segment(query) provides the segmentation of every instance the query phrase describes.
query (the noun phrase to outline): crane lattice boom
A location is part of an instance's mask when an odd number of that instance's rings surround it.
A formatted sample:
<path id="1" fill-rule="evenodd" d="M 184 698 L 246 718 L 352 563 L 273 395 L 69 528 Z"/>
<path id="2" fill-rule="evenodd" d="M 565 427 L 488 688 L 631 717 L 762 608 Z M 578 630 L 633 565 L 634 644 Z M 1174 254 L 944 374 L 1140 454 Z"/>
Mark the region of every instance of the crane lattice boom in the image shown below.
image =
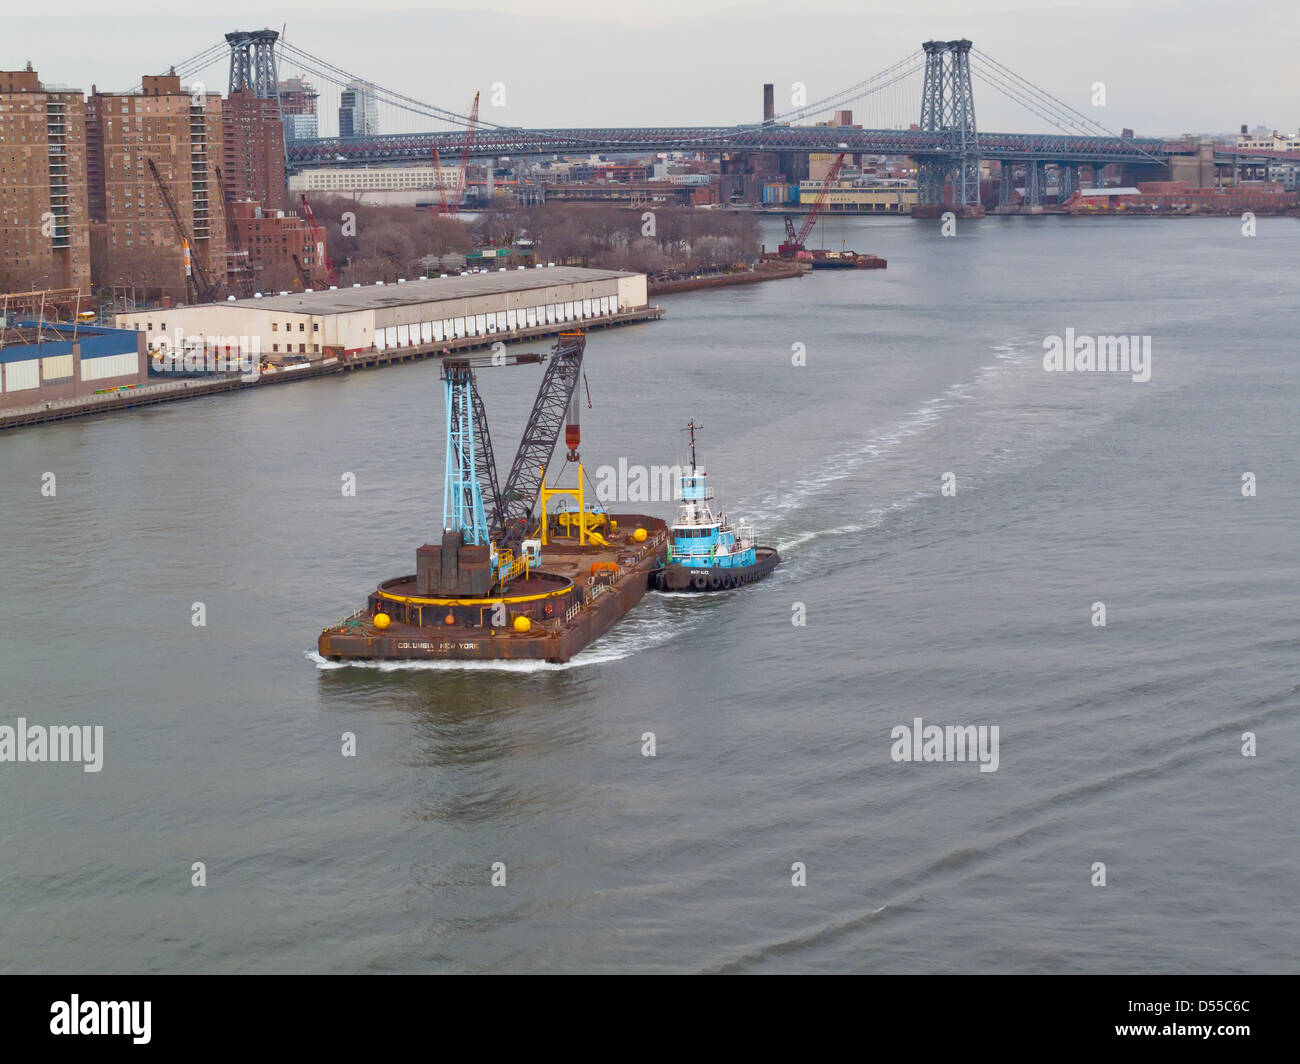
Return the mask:
<path id="1" fill-rule="evenodd" d="M 458 197 L 463 201 L 467 191 L 467 169 L 474 142 L 478 122 L 480 94 L 476 92 L 468 118 L 464 143 L 460 154 L 458 168 Z"/>
<path id="2" fill-rule="evenodd" d="M 196 302 L 207 302 L 212 300 L 216 293 L 216 289 L 197 257 L 197 248 L 187 229 L 172 197 L 152 157 L 147 155 L 146 161 L 159 190 L 171 220 L 182 242 L 187 268 L 186 281 L 194 290 Z"/>
<path id="3" fill-rule="evenodd" d="M 567 411 L 581 374 L 586 338 L 582 333 L 562 333 L 550 358 L 512 466 L 500 493 L 496 510 L 489 516 L 489 525 L 498 542 L 508 547 L 515 547 L 527 534 L 534 506 L 538 498 L 544 469 L 549 463 L 566 420 Z"/>
<path id="4" fill-rule="evenodd" d="M 804 250 L 804 243 L 824 208 L 829 190 L 837 178 L 848 152 L 841 152 L 831 167 L 823 181 L 797 234 L 795 232 L 792 218 L 787 215 L 785 221 L 787 242 L 779 246 L 778 253 L 784 257 L 792 257 Z"/>

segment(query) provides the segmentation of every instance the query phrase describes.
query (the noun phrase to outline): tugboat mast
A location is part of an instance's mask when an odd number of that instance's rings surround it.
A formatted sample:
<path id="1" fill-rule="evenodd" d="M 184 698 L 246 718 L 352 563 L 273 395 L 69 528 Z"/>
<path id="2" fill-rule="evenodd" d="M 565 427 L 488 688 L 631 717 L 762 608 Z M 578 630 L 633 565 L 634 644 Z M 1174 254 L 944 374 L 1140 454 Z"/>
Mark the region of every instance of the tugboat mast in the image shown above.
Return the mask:
<path id="1" fill-rule="evenodd" d="M 697 467 L 695 445 L 695 429 L 703 426 L 697 426 L 692 419 L 688 424 L 687 429 L 690 434 L 691 460 L 691 466 L 693 471 Z"/>

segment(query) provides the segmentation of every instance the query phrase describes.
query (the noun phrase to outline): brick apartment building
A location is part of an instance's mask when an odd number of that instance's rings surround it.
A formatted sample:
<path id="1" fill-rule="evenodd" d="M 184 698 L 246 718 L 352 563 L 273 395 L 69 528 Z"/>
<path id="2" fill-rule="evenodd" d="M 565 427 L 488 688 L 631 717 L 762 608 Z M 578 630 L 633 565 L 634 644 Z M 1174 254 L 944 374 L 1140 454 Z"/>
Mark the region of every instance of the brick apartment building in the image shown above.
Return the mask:
<path id="1" fill-rule="evenodd" d="M 223 101 L 218 94 L 192 95 L 182 89 L 178 75 L 144 75 L 140 93 L 100 93 L 94 90 L 86 103 L 86 138 L 90 163 L 87 183 L 92 222 L 95 283 L 128 285 L 160 297 L 181 300 L 188 299 L 186 239 L 196 281 L 201 274 L 214 283 L 225 282 L 226 234 L 216 172 L 223 158 Z M 150 158 L 168 192 L 186 234 L 179 233 L 148 162 Z"/>
<path id="2" fill-rule="evenodd" d="M 239 251 L 232 255 L 232 262 L 240 258 L 247 260 L 247 273 L 241 279 L 239 270 L 232 269 L 232 286 L 240 296 L 252 291 L 301 291 L 305 288 L 321 289 L 328 285 L 328 272 L 325 262 L 325 231 L 322 226 L 313 225 L 293 212 L 266 208 L 250 200 L 230 203 L 231 221 L 238 234 Z M 307 275 L 304 285 L 302 273 Z"/>
<path id="3" fill-rule="evenodd" d="M 144 76 L 141 91 L 126 93 L 83 92 L 44 84 L 30 65 L 27 70 L 0 72 L 0 292 L 75 288 L 88 298 L 92 289 L 130 289 L 137 300 L 191 302 L 201 295 L 218 298 L 251 290 L 289 290 L 328 285 L 323 230 L 290 211 L 285 179 L 284 134 L 278 102 L 238 90 L 225 101 L 218 94 L 191 93 L 174 73 Z M 305 82 L 292 84 L 298 105 L 314 110 L 314 92 Z"/>
<path id="4" fill-rule="evenodd" d="M 30 65 L 23 71 L 0 71 L 0 291 L 40 288 L 75 288 L 89 294 L 91 276 L 90 262 L 89 219 L 87 208 L 87 144 L 82 91 L 43 85 Z"/>
<path id="5" fill-rule="evenodd" d="M 252 200 L 274 210 L 288 208 L 285 173 L 284 128 L 281 121 L 278 100 L 271 98 L 256 97 L 249 89 L 241 89 L 229 94 L 224 103 L 222 116 L 223 136 L 222 165 L 225 197 L 231 201 Z"/>

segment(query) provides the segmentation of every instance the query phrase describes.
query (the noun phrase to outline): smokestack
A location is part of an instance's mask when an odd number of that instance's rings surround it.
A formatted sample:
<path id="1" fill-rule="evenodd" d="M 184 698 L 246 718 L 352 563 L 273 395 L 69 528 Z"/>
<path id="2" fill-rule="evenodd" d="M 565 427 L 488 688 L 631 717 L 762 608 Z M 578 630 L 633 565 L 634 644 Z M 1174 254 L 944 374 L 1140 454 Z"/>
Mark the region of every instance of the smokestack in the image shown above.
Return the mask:
<path id="1" fill-rule="evenodd" d="M 763 120 L 764 124 L 770 124 L 774 122 L 775 115 L 774 100 L 774 84 L 770 83 L 766 83 L 763 87 Z"/>
<path id="2" fill-rule="evenodd" d="M 1241 124 L 1240 131 L 1241 135 L 1248 135 L 1248 129 L 1247 124 Z"/>

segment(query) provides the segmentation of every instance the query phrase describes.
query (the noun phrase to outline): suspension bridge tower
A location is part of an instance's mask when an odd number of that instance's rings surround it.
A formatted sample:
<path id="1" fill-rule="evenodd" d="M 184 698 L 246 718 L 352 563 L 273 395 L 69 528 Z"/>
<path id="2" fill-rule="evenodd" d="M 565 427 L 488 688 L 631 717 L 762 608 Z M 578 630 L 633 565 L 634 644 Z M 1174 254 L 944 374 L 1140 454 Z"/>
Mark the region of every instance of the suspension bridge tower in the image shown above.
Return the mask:
<path id="1" fill-rule="evenodd" d="M 230 50 L 229 79 L 229 93 L 244 89 L 251 90 L 254 96 L 261 98 L 278 99 L 278 77 L 276 63 L 275 48 L 279 35 L 277 31 L 266 29 L 257 31 L 237 31 L 225 34 Z"/>
<path id="2" fill-rule="evenodd" d="M 927 41 L 923 45 L 926 60 L 922 97 L 920 127 L 923 132 L 942 134 L 941 143 L 935 152 L 918 154 L 918 203 L 915 217 L 935 217 L 945 209 L 944 188 L 950 179 L 952 184 L 952 210 L 962 216 L 977 216 L 983 212 L 979 191 L 979 141 L 975 113 L 970 64 L 971 40 L 964 39 L 951 41 Z"/>

